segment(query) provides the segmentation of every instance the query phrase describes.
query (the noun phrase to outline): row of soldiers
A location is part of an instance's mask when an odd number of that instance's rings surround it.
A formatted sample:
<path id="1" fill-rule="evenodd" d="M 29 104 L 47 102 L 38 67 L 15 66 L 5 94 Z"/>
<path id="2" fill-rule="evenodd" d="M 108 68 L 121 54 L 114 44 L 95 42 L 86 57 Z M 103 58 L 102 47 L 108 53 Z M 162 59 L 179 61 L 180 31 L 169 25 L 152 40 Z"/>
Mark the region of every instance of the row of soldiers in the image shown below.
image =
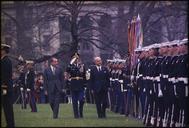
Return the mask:
<path id="1" fill-rule="evenodd" d="M 111 89 L 108 96 L 109 104 L 112 111 L 127 115 L 132 115 L 138 118 L 143 118 L 143 122 L 146 126 L 169 127 L 185 127 L 188 123 L 188 109 L 187 111 L 188 103 L 187 105 L 188 97 L 188 74 L 187 76 L 188 68 L 188 41 L 189 40 L 185 39 L 180 41 L 167 42 L 159 44 L 155 44 L 135 50 L 135 53 L 137 57 L 137 63 L 130 71 L 130 64 L 122 60 L 108 60 L 108 65 L 111 76 L 110 81 Z"/>

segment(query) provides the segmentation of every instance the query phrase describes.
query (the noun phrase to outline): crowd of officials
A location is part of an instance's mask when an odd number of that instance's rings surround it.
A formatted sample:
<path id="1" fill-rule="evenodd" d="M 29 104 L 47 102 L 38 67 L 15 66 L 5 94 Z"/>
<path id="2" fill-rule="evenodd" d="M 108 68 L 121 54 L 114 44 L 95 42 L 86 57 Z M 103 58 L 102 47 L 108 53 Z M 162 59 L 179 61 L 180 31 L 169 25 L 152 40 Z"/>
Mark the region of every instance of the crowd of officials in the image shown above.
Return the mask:
<path id="1" fill-rule="evenodd" d="M 37 112 L 37 103 L 49 103 L 53 113 L 53 119 L 58 118 L 59 108 L 59 103 L 72 103 L 74 118 L 83 118 L 83 107 L 85 103 L 95 103 L 98 118 L 106 118 L 106 108 L 116 113 L 119 113 L 126 116 L 131 116 L 142 120 L 145 126 L 164 127 L 183 127 L 188 125 L 188 69 L 188 39 L 157 44 L 135 49 L 136 61 L 135 65 L 131 66 L 129 55 L 126 59 L 118 59 L 108 60 L 104 66 L 100 57 L 94 57 L 94 65 L 91 65 L 87 70 L 85 65 L 82 62 L 78 53 L 75 53 L 71 58 L 71 60 L 65 71 L 59 66 L 57 58 L 51 58 L 49 66 L 43 73 L 36 74 L 33 67 L 34 61 L 26 61 L 17 66 L 19 77 L 10 77 L 13 78 L 14 95 L 14 103 L 20 103 L 22 109 L 26 109 L 29 103 L 32 112 Z M 10 102 L 4 104 L 6 118 L 8 125 L 13 126 L 14 124 L 13 117 L 13 113 L 8 111 L 13 108 L 7 108 L 6 104 L 11 104 Z M 11 86 L 9 81 L 7 84 L 5 77 L 5 82 L 1 83 L 3 98 L 7 98 L 7 87 Z M 2 45 L 0 49 L 9 49 L 8 45 Z"/>

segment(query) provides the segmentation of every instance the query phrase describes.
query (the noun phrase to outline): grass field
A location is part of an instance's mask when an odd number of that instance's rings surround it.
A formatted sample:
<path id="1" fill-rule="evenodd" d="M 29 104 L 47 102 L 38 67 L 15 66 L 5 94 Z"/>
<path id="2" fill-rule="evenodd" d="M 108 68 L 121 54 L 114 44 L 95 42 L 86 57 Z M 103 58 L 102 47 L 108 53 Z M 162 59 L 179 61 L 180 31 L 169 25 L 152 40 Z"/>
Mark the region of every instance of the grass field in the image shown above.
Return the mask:
<path id="1" fill-rule="evenodd" d="M 52 119 L 52 112 L 49 104 L 39 104 L 37 105 L 38 111 L 37 113 L 31 113 L 31 111 L 28 105 L 26 110 L 22 110 L 20 104 L 14 105 L 15 126 L 18 127 L 93 127 L 133 127 L 144 127 L 144 126 L 141 121 L 136 119 L 126 118 L 124 115 L 116 114 L 112 112 L 107 109 L 107 118 L 105 119 L 98 119 L 97 116 L 95 105 L 91 104 L 85 104 L 84 109 L 84 118 L 82 119 L 74 119 L 72 110 L 72 106 L 69 104 L 61 104 L 59 110 L 59 118 L 57 119 Z M 1 126 L 4 127 L 6 126 L 5 117 L 4 119 L 4 114 L 2 111 L 1 116 Z"/>

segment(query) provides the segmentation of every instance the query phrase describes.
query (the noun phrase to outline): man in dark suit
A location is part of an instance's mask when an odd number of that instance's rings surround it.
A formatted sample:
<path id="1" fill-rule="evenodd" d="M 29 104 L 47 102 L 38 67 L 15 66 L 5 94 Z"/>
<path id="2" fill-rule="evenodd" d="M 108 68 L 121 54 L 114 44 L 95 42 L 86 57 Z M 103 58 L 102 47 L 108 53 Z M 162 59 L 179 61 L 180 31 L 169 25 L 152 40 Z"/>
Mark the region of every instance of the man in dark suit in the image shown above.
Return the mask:
<path id="1" fill-rule="evenodd" d="M 9 51 L 10 46 L 5 44 L 1 44 L 1 94 L 2 102 L 2 106 L 4 110 L 6 120 L 7 124 L 7 127 L 14 127 L 14 121 L 13 104 L 13 96 L 12 98 L 13 91 L 12 74 L 12 63 L 8 56 L 6 55 L 10 52 Z"/>
<path id="2" fill-rule="evenodd" d="M 59 106 L 60 100 L 60 96 L 62 91 L 63 85 L 63 74 L 62 70 L 58 66 L 58 59 L 54 58 L 53 59 L 52 57 L 50 66 L 46 69 L 45 68 L 44 75 L 44 87 L 46 96 L 48 93 L 49 101 L 50 105 L 53 112 L 53 117 L 54 119 L 58 118 Z"/>
<path id="3" fill-rule="evenodd" d="M 95 98 L 96 107 L 98 116 L 98 118 L 106 118 L 106 114 L 107 100 L 107 95 L 108 89 L 110 85 L 110 79 L 109 79 L 110 77 L 108 69 L 106 67 L 102 66 L 102 61 L 100 57 L 95 57 L 94 62 L 95 60 L 95 67 L 94 65 L 92 69 L 91 67 L 91 71 L 90 82 L 91 88 L 94 94 Z"/>

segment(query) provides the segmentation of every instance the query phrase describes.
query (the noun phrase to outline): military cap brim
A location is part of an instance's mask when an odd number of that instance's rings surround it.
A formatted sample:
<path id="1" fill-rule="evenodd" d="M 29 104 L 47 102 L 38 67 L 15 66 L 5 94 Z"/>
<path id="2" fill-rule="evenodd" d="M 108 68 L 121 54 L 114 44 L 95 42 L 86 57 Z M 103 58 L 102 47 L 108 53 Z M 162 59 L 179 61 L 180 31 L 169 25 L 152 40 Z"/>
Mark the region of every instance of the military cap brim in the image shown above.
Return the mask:
<path id="1" fill-rule="evenodd" d="M 34 64 L 34 61 L 30 60 L 26 60 L 26 64 Z"/>
<path id="2" fill-rule="evenodd" d="M 79 53 L 75 53 L 70 57 L 75 58 L 79 58 L 80 54 Z"/>
<path id="3" fill-rule="evenodd" d="M 11 48 L 11 46 L 3 43 L 2 45 L 1 43 L 1 48 L 7 48 L 7 49 Z"/>

